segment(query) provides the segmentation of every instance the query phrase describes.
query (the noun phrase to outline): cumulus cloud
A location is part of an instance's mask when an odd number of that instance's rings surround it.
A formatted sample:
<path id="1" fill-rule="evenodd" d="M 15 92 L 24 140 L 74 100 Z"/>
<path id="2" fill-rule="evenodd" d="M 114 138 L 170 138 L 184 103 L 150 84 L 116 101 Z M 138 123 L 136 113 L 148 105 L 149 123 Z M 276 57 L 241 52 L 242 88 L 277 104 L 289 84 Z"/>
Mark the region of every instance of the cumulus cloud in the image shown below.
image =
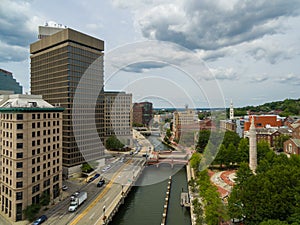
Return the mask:
<path id="1" fill-rule="evenodd" d="M 22 61 L 28 58 L 28 54 L 24 54 L 28 52 L 29 44 L 36 40 L 37 34 L 37 26 L 40 22 L 39 17 L 35 16 L 31 10 L 29 1 L 16 1 L 2 0 L 0 10 L 0 40 L 3 40 L 0 44 L 0 62 L 13 61 Z"/>
<path id="2" fill-rule="evenodd" d="M 270 2 L 266 0 L 256 1 L 211 1 L 205 0 L 201 1 L 195 0 L 184 0 L 183 5 L 171 3 L 154 6 L 142 14 L 138 19 L 143 36 L 149 38 L 174 42 L 190 49 L 196 49 L 213 50 L 228 46 L 236 45 L 240 43 L 247 42 L 263 37 L 266 35 L 272 35 L 281 32 L 281 25 L 285 18 L 292 17 L 298 15 L 300 6 L 300 2 L 296 0 L 286 1 L 275 0 Z"/>
<path id="3" fill-rule="evenodd" d="M 163 63 L 158 62 L 154 62 L 150 61 L 151 62 L 144 62 L 134 63 L 127 66 L 121 69 L 124 71 L 128 72 L 141 73 L 146 72 L 153 69 L 162 68 L 168 65 Z"/>
<path id="4" fill-rule="evenodd" d="M 220 80 L 237 80 L 239 78 L 237 74 L 236 73 L 233 68 L 210 68 L 210 70 L 212 73 L 215 79 Z M 212 77 L 207 77 L 208 80 L 214 78 Z"/>
<path id="5" fill-rule="evenodd" d="M 271 43 L 271 41 L 267 42 L 268 41 L 251 44 L 253 45 L 246 52 L 250 55 L 256 60 L 258 61 L 264 59 L 268 62 L 272 64 L 275 64 L 283 60 L 290 59 L 297 54 L 297 50 L 296 50 L 292 47 L 288 46 L 288 44 L 285 45 L 285 48 L 273 40 Z"/>
<path id="6" fill-rule="evenodd" d="M 297 77 L 295 74 L 291 73 L 290 74 L 284 75 L 278 78 L 277 81 L 281 83 L 287 83 L 293 85 L 298 85 L 296 86 L 300 85 L 300 78 L 299 74 Z"/>
<path id="7" fill-rule="evenodd" d="M 251 78 L 250 82 L 255 83 L 260 83 L 268 80 L 270 78 L 265 74 L 261 75 L 255 76 Z"/>

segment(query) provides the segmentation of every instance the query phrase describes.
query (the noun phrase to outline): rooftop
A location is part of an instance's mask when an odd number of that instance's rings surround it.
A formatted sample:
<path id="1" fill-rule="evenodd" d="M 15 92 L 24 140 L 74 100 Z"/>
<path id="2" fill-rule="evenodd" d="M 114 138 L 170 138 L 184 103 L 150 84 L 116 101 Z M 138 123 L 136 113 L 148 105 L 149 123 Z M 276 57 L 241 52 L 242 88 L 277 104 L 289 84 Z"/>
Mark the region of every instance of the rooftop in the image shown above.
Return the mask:
<path id="1" fill-rule="evenodd" d="M 47 111 L 51 110 L 58 111 L 63 111 L 63 108 L 59 107 L 55 107 L 44 100 L 43 99 L 41 95 L 31 95 L 16 94 L 12 95 L 0 95 L 0 111 L 42 111 L 46 110 Z"/>

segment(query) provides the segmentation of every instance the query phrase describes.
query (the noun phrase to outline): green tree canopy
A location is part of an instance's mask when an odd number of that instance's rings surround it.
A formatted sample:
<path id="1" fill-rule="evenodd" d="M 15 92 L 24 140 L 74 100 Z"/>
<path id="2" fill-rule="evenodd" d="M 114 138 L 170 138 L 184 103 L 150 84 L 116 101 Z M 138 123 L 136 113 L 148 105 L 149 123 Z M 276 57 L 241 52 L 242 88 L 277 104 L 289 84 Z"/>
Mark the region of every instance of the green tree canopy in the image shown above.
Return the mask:
<path id="1" fill-rule="evenodd" d="M 114 135 L 110 136 L 106 141 L 106 148 L 109 149 L 119 149 L 124 147 L 124 144 Z"/>
<path id="2" fill-rule="evenodd" d="M 203 153 L 204 150 L 207 144 L 210 137 L 211 132 L 209 131 L 211 130 L 201 130 L 199 133 L 198 142 L 196 146 L 196 148 L 198 152 Z"/>
<path id="3" fill-rule="evenodd" d="M 297 222 L 300 217 L 299 203 L 300 197 L 300 179 L 299 181 L 300 173 L 300 159 L 289 159 L 286 164 L 278 164 L 277 155 L 276 157 L 264 159 L 270 166 L 256 175 L 251 175 L 249 171 L 243 163 L 237 173 L 237 182 L 229 198 L 229 207 L 231 218 L 245 218 L 245 224 L 250 225 L 255 225 L 267 220 L 270 219 L 285 221 L 292 223 Z M 284 162 L 285 158 L 281 158 L 278 160 Z M 243 165 L 243 173 L 240 172 Z"/>

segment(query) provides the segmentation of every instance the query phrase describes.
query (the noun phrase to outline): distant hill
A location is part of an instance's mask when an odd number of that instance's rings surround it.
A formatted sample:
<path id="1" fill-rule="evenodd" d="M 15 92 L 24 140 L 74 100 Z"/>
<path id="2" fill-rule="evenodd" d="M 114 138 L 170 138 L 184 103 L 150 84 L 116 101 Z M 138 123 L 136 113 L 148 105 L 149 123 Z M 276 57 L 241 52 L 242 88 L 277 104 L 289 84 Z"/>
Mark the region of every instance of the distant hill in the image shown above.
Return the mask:
<path id="1" fill-rule="evenodd" d="M 282 101 L 278 101 L 274 102 L 266 103 L 262 105 L 256 106 L 248 106 L 234 109 L 234 112 L 236 116 L 240 116 L 247 115 L 247 111 L 251 111 L 251 112 L 259 114 L 266 113 L 271 113 L 269 112 L 277 113 L 281 116 L 298 115 L 300 114 L 300 98 L 298 99 L 286 99 Z"/>

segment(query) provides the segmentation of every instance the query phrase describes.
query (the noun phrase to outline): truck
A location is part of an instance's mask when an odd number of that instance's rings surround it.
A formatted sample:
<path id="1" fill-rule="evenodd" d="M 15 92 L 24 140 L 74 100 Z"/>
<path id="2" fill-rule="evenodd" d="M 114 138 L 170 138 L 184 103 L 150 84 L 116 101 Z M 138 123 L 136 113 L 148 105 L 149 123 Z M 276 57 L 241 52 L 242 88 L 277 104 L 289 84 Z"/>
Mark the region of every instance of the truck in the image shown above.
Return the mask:
<path id="1" fill-rule="evenodd" d="M 77 210 L 77 209 L 87 198 L 87 192 L 80 192 L 79 195 L 74 198 L 71 202 L 68 210 L 70 211 L 68 212 L 73 212 Z"/>

